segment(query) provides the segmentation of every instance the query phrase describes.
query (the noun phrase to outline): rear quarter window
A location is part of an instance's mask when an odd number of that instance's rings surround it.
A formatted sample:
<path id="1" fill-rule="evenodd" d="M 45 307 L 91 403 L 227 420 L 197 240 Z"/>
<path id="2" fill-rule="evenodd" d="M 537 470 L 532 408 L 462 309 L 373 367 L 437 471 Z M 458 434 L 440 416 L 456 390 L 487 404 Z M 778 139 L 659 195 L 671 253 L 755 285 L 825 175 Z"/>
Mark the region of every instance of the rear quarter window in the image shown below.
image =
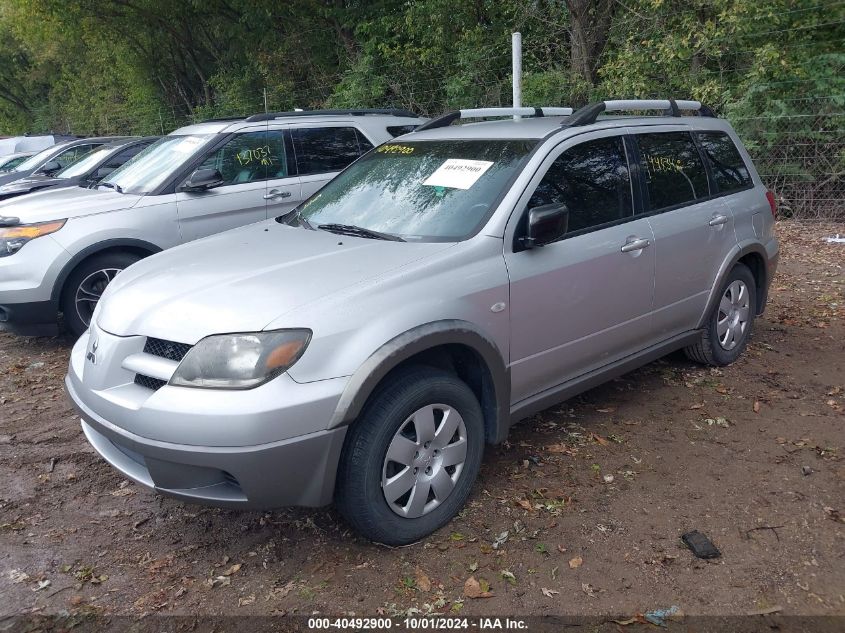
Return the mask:
<path id="1" fill-rule="evenodd" d="M 698 199 L 706 198 L 710 195 L 708 178 L 698 150 L 689 132 L 665 132 L 637 135 L 650 210 L 658 210 L 693 202 Z"/>
<path id="2" fill-rule="evenodd" d="M 705 158 L 708 162 L 714 180 L 719 192 L 730 192 L 748 188 L 753 184 L 747 167 L 731 137 L 723 132 L 703 132 L 696 134 Z"/>
<path id="3" fill-rule="evenodd" d="M 297 128 L 292 130 L 293 143 L 300 175 L 319 174 L 340 171 L 354 161 L 362 154 L 372 148 L 372 144 L 353 127 L 325 127 L 321 128 Z"/>

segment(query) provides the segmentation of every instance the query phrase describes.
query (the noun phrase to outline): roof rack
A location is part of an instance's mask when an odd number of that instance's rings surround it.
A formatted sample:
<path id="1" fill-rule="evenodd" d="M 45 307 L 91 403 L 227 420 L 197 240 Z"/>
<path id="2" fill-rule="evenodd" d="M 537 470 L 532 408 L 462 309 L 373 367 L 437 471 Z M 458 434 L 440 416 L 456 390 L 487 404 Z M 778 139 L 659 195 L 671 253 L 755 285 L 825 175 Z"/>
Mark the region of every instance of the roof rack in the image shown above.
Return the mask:
<path id="1" fill-rule="evenodd" d="M 568 107 L 492 107 L 488 108 L 465 109 L 448 112 L 418 127 L 415 131 L 419 131 L 450 126 L 455 120 L 474 118 L 484 118 L 517 116 L 524 117 L 567 116 L 573 114 L 573 109 Z"/>
<path id="2" fill-rule="evenodd" d="M 408 110 L 396 108 L 386 108 L 382 109 L 370 108 L 359 109 L 326 109 L 302 110 L 278 112 L 262 113 L 249 116 L 244 119 L 247 122 L 257 122 L 289 117 L 342 115 L 347 116 L 384 115 L 408 118 L 419 118 L 419 115 Z"/>
<path id="3" fill-rule="evenodd" d="M 697 116 L 716 117 L 709 107 L 702 105 L 699 101 L 691 100 L 659 99 L 645 100 L 633 99 L 631 100 L 610 100 L 588 104 L 575 112 L 563 125 L 569 127 L 588 125 L 594 123 L 599 115 L 606 112 L 634 111 L 645 110 L 661 110 L 664 116 L 681 117 L 681 110 L 688 110 L 697 112 Z"/>

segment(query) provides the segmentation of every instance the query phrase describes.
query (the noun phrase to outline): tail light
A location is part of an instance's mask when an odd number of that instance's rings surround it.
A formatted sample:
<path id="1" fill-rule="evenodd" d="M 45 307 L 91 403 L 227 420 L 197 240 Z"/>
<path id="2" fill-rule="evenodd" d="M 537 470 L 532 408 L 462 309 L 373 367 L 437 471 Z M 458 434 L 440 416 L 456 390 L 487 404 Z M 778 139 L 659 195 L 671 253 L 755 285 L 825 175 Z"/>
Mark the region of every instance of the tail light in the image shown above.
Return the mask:
<path id="1" fill-rule="evenodd" d="M 766 197 L 769 203 L 771 212 L 773 218 L 776 218 L 777 209 L 776 200 L 774 194 L 770 191 L 766 191 Z"/>

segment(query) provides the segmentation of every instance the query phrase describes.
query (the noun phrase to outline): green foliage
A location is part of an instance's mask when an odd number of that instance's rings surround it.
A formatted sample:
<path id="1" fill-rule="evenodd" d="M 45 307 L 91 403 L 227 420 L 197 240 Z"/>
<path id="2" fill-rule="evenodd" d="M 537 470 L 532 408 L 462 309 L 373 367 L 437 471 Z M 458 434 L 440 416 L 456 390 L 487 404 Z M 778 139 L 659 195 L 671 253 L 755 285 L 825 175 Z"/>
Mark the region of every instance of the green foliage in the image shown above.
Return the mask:
<path id="1" fill-rule="evenodd" d="M 297 108 L 402 106 L 430 116 L 452 108 L 510 104 L 510 32 L 523 33 L 523 104 L 577 106 L 596 98 L 667 96 L 698 98 L 732 120 L 769 179 L 785 192 L 795 182 L 813 183 L 827 200 L 843 187 L 845 120 L 845 4 L 836 0 L 632 0 L 621 2 L 574 0 L 305 0 L 283 3 L 263 0 L 0 0 L 0 134 L 49 131 L 83 133 L 165 133 L 180 125 L 210 117 Z M 576 62 L 579 41 L 588 42 L 594 55 L 587 73 Z M 787 151 L 795 143 L 810 149 L 799 153 Z"/>

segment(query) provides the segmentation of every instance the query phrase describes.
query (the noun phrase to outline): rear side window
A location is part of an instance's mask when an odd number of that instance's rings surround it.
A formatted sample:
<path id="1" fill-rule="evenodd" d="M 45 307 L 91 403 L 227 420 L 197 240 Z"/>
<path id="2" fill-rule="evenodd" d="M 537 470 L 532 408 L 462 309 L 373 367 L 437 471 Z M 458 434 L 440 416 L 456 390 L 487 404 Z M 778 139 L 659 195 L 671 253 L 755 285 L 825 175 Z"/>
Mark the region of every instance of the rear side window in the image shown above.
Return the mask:
<path id="1" fill-rule="evenodd" d="M 748 170 L 738 150 L 730 136 L 723 132 L 706 132 L 697 134 L 700 145 L 711 170 L 715 182 L 720 192 L 729 192 L 750 187 L 752 183 Z"/>
<path id="2" fill-rule="evenodd" d="M 609 137 L 586 142 L 570 148 L 555 160 L 533 194 L 528 204 L 528 208 L 551 204 L 565 204 L 569 211 L 567 234 L 609 224 L 633 216 L 629 170 L 622 137 Z"/>
<path id="3" fill-rule="evenodd" d="M 340 171 L 354 161 L 363 153 L 373 147 L 362 135 L 359 143 L 359 134 L 353 127 L 328 127 L 324 128 L 296 128 L 292 130 L 293 142 L 300 176 Z"/>
<path id="4" fill-rule="evenodd" d="M 637 136 L 647 185 L 646 189 L 648 196 L 650 210 L 657 210 L 695 201 L 710 195 L 707 175 L 698 150 L 690 134 L 686 132 L 668 132 L 664 133 L 642 134 Z"/>

